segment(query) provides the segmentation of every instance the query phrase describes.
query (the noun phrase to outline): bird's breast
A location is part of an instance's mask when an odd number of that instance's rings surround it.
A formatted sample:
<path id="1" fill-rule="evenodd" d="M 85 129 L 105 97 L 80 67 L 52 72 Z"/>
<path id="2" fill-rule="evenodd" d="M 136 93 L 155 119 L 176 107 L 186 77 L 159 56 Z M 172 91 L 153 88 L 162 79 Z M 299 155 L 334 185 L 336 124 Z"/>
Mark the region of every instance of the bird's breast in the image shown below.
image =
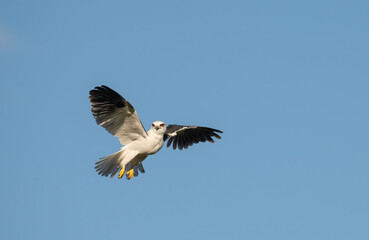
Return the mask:
<path id="1" fill-rule="evenodd" d="M 144 139 L 143 139 L 136 141 L 133 142 L 126 146 L 126 148 L 136 151 L 140 154 L 149 155 L 154 154 L 160 150 L 163 145 L 164 141 L 163 142 L 163 137 L 158 136 L 154 135 L 149 136 Z"/>
<path id="2" fill-rule="evenodd" d="M 162 138 L 156 136 L 147 138 L 148 144 L 146 145 L 150 147 L 147 150 L 147 154 L 152 155 L 150 154 L 154 154 L 159 151 L 162 147 L 164 142 L 162 137 L 160 137 Z"/>

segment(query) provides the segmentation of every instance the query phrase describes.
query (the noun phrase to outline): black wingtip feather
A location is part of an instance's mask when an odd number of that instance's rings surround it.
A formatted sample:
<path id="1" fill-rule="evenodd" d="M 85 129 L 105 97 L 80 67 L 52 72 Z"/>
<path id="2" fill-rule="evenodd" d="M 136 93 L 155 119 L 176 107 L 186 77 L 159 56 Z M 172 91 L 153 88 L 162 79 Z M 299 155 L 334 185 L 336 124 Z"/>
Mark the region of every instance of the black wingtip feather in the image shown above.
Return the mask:
<path id="1" fill-rule="evenodd" d="M 175 137 L 173 143 L 173 149 L 175 150 L 177 146 L 178 138 L 179 137 Z"/>
<path id="2" fill-rule="evenodd" d="M 172 137 L 170 137 L 167 143 L 167 147 L 171 147 L 170 146 L 174 138 Z"/>
<path id="3" fill-rule="evenodd" d="M 181 150 L 183 149 L 183 140 L 182 136 L 178 136 L 178 149 Z"/>
<path id="4" fill-rule="evenodd" d="M 213 133 L 212 137 L 213 136 L 217 138 L 217 139 L 221 139 L 221 136 L 217 135 L 219 134 Z"/>

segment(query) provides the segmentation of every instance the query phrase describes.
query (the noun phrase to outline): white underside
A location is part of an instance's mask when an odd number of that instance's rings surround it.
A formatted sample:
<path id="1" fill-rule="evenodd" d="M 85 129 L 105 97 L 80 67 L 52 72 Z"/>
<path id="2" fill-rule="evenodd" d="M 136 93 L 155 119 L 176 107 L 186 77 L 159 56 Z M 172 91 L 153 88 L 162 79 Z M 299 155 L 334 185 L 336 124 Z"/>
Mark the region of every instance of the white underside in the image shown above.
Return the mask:
<path id="1" fill-rule="evenodd" d="M 160 131 L 156 131 L 155 129 L 150 129 L 147 133 L 147 137 L 143 138 L 133 141 L 123 147 L 122 148 L 123 153 L 120 160 L 120 167 L 126 167 L 128 163 L 130 165 L 128 169 L 132 168 L 140 162 L 141 162 L 149 155 L 155 154 L 157 152 L 162 148 L 164 142 L 163 138 L 164 132 Z"/>

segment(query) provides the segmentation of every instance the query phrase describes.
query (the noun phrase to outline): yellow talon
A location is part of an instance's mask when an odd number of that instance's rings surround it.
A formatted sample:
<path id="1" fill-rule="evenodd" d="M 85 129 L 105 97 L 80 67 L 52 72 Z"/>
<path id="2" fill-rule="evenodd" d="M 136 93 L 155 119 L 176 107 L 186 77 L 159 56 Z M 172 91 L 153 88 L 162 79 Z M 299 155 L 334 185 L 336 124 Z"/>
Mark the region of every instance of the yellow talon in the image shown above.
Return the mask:
<path id="1" fill-rule="evenodd" d="M 129 181 L 133 176 L 134 171 L 135 170 L 131 169 L 130 170 L 126 172 L 126 176 Z"/>
<path id="2" fill-rule="evenodd" d="M 123 177 L 125 170 L 125 166 L 123 167 L 122 168 L 119 173 L 119 179 Z"/>

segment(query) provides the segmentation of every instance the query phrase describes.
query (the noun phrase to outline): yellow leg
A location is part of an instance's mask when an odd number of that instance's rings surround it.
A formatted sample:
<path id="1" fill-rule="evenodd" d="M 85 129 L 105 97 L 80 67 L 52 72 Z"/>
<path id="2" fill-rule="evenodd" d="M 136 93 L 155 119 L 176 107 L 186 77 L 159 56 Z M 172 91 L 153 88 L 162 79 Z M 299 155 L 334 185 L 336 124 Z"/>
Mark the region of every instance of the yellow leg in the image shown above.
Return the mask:
<path id="1" fill-rule="evenodd" d="M 130 170 L 126 172 L 126 176 L 129 181 L 133 176 L 134 171 L 135 170 L 131 169 Z"/>
<path id="2" fill-rule="evenodd" d="M 123 177 L 125 170 L 125 166 L 123 167 L 122 168 L 119 173 L 119 179 Z"/>

